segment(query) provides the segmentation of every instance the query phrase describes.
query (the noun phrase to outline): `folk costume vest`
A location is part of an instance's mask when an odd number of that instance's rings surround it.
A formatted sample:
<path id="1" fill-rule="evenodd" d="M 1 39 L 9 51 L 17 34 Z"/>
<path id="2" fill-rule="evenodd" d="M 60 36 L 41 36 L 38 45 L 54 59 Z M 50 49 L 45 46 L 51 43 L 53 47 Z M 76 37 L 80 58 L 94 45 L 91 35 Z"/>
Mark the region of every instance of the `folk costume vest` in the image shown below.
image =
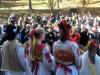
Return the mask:
<path id="1" fill-rule="evenodd" d="M 69 48 L 65 51 L 64 51 L 60 49 L 56 50 L 55 55 L 57 59 L 58 60 L 62 62 L 70 62 L 75 63 L 75 58 L 73 54 L 72 53 L 71 48 L 71 44 L 69 44 Z"/>
<path id="2" fill-rule="evenodd" d="M 11 41 L 8 41 L 4 42 L 4 43 L 2 47 L 2 64 L 1 69 L 5 71 L 11 71 L 22 72 L 23 70 L 18 59 L 17 52 L 17 50 L 18 42 L 15 40 Z"/>
<path id="3" fill-rule="evenodd" d="M 68 44 L 68 47 L 67 44 L 65 45 L 69 48 L 66 48 L 66 50 L 64 50 L 61 48 L 56 48 L 55 52 L 55 56 L 57 61 L 56 60 L 57 64 L 57 68 L 63 68 L 64 70 L 65 75 L 67 75 L 67 71 L 68 72 L 72 73 L 72 69 L 71 69 L 68 67 L 66 66 L 70 66 L 74 64 L 75 64 L 75 58 L 73 53 L 72 52 L 72 47 L 71 49 L 72 45 L 71 47 L 72 43 L 70 41 Z M 70 62 L 70 64 L 66 64 L 69 62 Z"/>

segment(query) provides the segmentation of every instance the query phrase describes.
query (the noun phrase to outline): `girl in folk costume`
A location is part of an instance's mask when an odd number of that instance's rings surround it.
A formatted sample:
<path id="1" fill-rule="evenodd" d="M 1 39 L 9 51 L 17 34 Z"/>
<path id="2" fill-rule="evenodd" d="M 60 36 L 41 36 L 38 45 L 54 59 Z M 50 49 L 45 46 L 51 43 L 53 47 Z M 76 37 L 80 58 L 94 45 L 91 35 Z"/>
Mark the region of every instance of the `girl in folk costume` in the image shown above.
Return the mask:
<path id="1" fill-rule="evenodd" d="M 80 57 L 79 59 L 80 55 L 80 54 L 78 46 L 76 43 L 72 42 L 68 39 L 70 39 L 70 33 L 69 35 L 71 27 L 69 24 L 68 25 L 66 20 L 62 20 L 59 24 L 58 22 L 58 25 L 60 33 L 60 39 L 53 44 L 53 48 L 55 60 L 57 65 L 56 75 L 78 75 L 78 67 L 79 69 L 81 64 L 80 63 Z"/>
<path id="2" fill-rule="evenodd" d="M 6 40 L 2 46 L 2 53 L 1 51 L 2 55 L 2 63 L 1 70 L 5 71 L 5 75 L 27 75 L 26 73 L 30 72 L 29 71 L 29 69 L 26 63 L 26 61 L 24 55 L 24 49 L 22 45 L 22 43 L 21 45 L 18 41 L 18 35 L 19 29 L 17 28 L 13 25 L 8 25 L 6 28 L 6 29 L 5 33 L 6 31 L 7 42 Z M 29 75 L 31 74 L 27 74 Z"/>
<path id="3" fill-rule="evenodd" d="M 53 67 L 52 68 L 53 64 L 53 57 L 50 52 L 48 45 L 44 44 L 41 43 L 42 40 L 43 42 L 45 35 L 45 33 L 43 29 L 41 28 L 37 28 L 39 29 L 35 29 L 30 32 L 30 44 L 31 42 L 30 51 L 30 57 L 32 65 L 32 71 L 33 75 L 51 75 L 51 71 Z"/>
<path id="4" fill-rule="evenodd" d="M 100 58 L 96 53 L 96 48 L 98 48 L 98 46 L 95 40 L 93 39 L 91 39 L 88 43 L 88 50 L 83 54 L 81 58 L 82 58 L 82 66 L 80 70 L 80 75 L 100 75 Z"/>

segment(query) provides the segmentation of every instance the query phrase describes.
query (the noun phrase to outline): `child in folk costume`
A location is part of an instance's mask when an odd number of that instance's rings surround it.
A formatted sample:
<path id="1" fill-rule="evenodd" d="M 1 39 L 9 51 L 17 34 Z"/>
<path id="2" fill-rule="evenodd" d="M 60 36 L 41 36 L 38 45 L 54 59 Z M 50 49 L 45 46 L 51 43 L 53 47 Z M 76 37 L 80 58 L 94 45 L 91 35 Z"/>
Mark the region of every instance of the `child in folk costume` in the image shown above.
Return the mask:
<path id="1" fill-rule="evenodd" d="M 93 39 L 91 39 L 88 43 L 88 50 L 81 56 L 82 60 L 82 66 L 80 70 L 80 75 L 100 75 L 100 58 L 96 53 L 96 48 L 98 48 L 97 42 Z"/>
<path id="2" fill-rule="evenodd" d="M 37 28 L 39 29 L 35 29 L 30 32 L 30 44 L 31 42 L 30 49 L 30 57 L 32 65 L 32 71 L 33 75 L 51 75 L 51 72 L 53 67 L 51 66 L 55 66 L 53 64 L 53 57 L 50 52 L 48 45 L 40 43 L 44 40 L 45 34 L 45 33 L 43 29 L 41 28 Z"/>
<path id="3" fill-rule="evenodd" d="M 78 46 L 76 43 L 72 42 L 68 39 L 70 39 L 70 34 L 69 34 L 71 27 L 69 24 L 68 25 L 66 20 L 62 20 L 59 24 L 58 22 L 58 25 L 60 33 L 60 39 L 53 44 L 53 48 L 54 54 L 55 58 L 54 56 L 57 66 L 56 75 L 78 75 L 78 68 L 80 68 L 80 64 L 81 66 L 80 61 L 81 61 L 79 57 L 80 57 L 80 54 Z"/>
<path id="4" fill-rule="evenodd" d="M 18 35 L 19 29 L 17 28 L 13 25 L 8 25 L 6 28 L 5 34 L 6 32 L 7 42 L 6 40 L 2 46 L 2 52 L 1 50 L 2 56 L 2 63 L 1 70 L 5 71 L 5 75 L 26 75 L 28 74 L 25 74 L 29 72 L 29 67 L 27 66 L 24 54 L 24 48 L 18 41 Z M 31 75 L 31 71 L 30 74 L 27 75 Z"/>

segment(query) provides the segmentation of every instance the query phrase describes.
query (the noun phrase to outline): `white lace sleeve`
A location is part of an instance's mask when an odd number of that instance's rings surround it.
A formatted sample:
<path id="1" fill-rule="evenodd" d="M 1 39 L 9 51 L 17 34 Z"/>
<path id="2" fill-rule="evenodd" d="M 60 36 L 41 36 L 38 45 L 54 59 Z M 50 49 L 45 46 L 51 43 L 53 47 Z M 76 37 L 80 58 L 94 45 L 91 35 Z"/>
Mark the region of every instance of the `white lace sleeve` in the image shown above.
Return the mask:
<path id="1" fill-rule="evenodd" d="M 50 50 L 48 46 L 46 46 L 43 50 L 42 54 L 43 52 L 43 62 L 44 64 L 47 68 L 52 70 L 54 65 L 53 66 L 54 62 L 54 57 L 51 55 Z"/>
<path id="2" fill-rule="evenodd" d="M 27 69 L 27 64 L 25 58 L 25 53 L 24 55 L 25 52 L 23 47 L 21 46 L 17 46 L 17 54 L 18 60 L 23 70 L 24 68 L 25 72 L 28 68 Z"/>
<path id="3" fill-rule="evenodd" d="M 78 67 L 79 66 L 81 65 L 80 52 L 78 45 L 76 43 L 72 43 L 72 51 L 75 57 L 75 63 Z"/>
<path id="4" fill-rule="evenodd" d="M 56 45 L 56 41 L 53 45 L 53 53 L 55 60 L 56 61 L 57 61 L 56 58 L 55 53 Z"/>

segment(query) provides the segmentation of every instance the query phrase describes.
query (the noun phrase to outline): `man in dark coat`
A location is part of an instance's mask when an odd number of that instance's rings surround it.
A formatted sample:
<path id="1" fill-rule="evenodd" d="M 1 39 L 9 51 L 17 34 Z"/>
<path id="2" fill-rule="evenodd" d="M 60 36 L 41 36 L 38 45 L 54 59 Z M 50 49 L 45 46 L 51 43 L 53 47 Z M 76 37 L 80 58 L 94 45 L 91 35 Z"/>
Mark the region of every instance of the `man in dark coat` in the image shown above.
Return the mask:
<path id="1" fill-rule="evenodd" d="M 47 33 L 46 34 L 46 43 L 50 45 L 49 46 L 51 47 L 52 50 L 53 43 L 56 41 L 56 37 L 54 33 L 56 32 L 52 30 L 54 29 L 50 28 L 49 28 Z M 51 50 L 51 52 L 52 52 L 52 51 Z"/>
<path id="2" fill-rule="evenodd" d="M 98 45 L 100 44 L 100 33 L 98 32 L 96 27 L 92 27 L 92 33 L 89 34 L 90 39 L 95 39 Z M 100 57 L 100 54 L 99 45 L 97 49 L 97 53 Z"/>
<path id="3" fill-rule="evenodd" d="M 82 45 L 85 47 L 88 42 L 89 38 L 88 33 L 88 29 L 84 28 L 82 32 L 79 34 L 81 34 L 80 43 Z"/>

